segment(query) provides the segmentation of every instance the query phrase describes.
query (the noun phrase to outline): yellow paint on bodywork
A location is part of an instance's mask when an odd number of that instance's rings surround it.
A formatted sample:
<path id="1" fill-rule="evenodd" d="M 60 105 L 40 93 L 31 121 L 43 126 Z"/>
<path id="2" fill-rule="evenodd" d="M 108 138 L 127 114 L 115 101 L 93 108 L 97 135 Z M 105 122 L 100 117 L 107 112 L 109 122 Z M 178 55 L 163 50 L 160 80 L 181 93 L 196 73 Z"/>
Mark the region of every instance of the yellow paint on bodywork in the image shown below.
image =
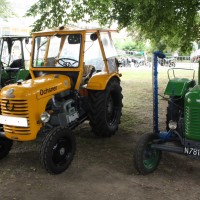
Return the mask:
<path id="1" fill-rule="evenodd" d="M 28 122 L 28 127 L 20 127 L 9 125 L 3 125 L 6 137 L 13 140 L 23 141 L 34 140 L 43 124 L 40 121 L 40 116 L 45 110 L 46 106 L 49 101 L 54 95 L 63 91 L 70 90 L 71 87 L 70 78 L 64 75 L 56 75 L 50 74 L 30 80 L 25 81 L 20 84 L 15 84 L 9 85 L 3 88 L 1 92 L 1 103 L 2 115 L 7 116 L 11 116 L 27 118 Z M 7 98 L 8 92 L 12 87 L 13 93 L 13 98 Z"/>
<path id="2" fill-rule="evenodd" d="M 87 89 L 94 90 L 105 90 L 105 89 L 107 85 L 107 84 L 111 78 L 115 77 L 119 79 L 119 74 L 117 73 L 113 73 L 109 74 L 105 72 L 100 72 L 102 73 L 98 73 L 92 76 L 87 85 Z"/>

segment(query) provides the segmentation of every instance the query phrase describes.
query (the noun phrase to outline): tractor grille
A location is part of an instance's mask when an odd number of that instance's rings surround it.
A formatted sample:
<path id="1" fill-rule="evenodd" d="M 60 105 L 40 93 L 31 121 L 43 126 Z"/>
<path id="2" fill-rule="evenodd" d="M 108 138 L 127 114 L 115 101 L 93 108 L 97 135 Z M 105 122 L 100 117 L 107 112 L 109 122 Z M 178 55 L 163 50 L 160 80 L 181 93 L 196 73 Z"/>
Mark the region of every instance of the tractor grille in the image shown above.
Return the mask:
<path id="1" fill-rule="evenodd" d="M 186 138 L 191 139 L 196 139 L 200 138 L 200 108 L 196 107 L 192 107 L 192 108 L 187 106 L 185 112 L 185 130 Z"/>
<path id="2" fill-rule="evenodd" d="M 27 135 L 31 134 L 29 120 L 29 113 L 28 104 L 27 100 L 23 100 L 9 99 L 2 99 L 1 102 L 1 109 L 2 115 L 9 116 L 22 117 L 26 117 L 28 120 L 28 127 L 21 127 L 8 125 L 4 125 L 4 131 L 8 133 L 13 133 L 21 135 Z"/>

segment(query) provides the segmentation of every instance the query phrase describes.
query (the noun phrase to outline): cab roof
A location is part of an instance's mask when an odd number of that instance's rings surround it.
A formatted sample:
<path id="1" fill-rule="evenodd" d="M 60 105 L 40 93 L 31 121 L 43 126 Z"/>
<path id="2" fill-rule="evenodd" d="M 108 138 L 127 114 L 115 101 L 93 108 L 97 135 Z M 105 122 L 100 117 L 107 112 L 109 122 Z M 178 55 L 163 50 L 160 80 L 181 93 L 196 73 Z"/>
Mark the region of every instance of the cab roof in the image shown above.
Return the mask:
<path id="1" fill-rule="evenodd" d="M 62 26 L 60 27 L 59 27 L 51 29 L 41 31 L 37 32 L 34 32 L 33 35 L 37 35 L 48 34 L 52 35 L 53 34 L 60 33 L 69 32 L 67 33 L 82 32 L 87 32 L 89 33 L 101 31 L 104 32 L 117 32 L 117 30 L 103 29 L 83 29 L 79 27 L 67 26 Z"/>
<path id="2" fill-rule="evenodd" d="M 26 38 L 31 38 L 31 36 L 26 35 L 28 36 L 16 35 L 2 35 L 1 37 L 0 35 L 0 39 L 6 40 L 9 39 L 13 41 L 18 40 L 22 40 Z"/>

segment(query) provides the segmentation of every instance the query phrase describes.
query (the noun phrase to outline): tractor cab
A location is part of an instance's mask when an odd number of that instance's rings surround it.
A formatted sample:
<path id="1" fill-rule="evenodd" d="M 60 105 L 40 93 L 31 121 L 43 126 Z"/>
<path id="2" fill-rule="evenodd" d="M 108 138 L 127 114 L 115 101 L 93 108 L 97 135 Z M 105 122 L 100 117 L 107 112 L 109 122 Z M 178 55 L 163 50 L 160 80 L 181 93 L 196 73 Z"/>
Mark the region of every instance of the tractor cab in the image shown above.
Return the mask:
<path id="1" fill-rule="evenodd" d="M 24 80 L 28 78 L 29 72 L 28 70 L 29 66 L 30 55 L 31 47 L 31 38 L 28 36 L 2 36 L 0 39 L 0 78 L 1 88 L 6 85 L 17 81 L 20 79 Z"/>
<path id="2" fill-rule="evenodd" d="M 32 78 L 34 78 L 49 74 L 59 74 L 66 75 L 70 77 L 70 84 L 77 90 L 84 85 L 87 86 L 87 89 L 96 87 L 96 88 L 100 87 L 94 84 L 100 76 L 101 78 L 103 72 L 104 75 L 118 71 L 116 58 L 117 54 L 112 42 L 111 38 L 110 31 L 98 30 L 71 30 L 69 31 L 63 28 L 62 30 L 56 30 L 49 32 L 45 32 L 45 31 L 41 34 L 33 33 L 34 42 L 32 60 L 30 71 Z M 92 82 L 88 82 L 91 77 L 96 74 L 97 75 Z M 98 73 L 102 72 L 101 74 Z"/>

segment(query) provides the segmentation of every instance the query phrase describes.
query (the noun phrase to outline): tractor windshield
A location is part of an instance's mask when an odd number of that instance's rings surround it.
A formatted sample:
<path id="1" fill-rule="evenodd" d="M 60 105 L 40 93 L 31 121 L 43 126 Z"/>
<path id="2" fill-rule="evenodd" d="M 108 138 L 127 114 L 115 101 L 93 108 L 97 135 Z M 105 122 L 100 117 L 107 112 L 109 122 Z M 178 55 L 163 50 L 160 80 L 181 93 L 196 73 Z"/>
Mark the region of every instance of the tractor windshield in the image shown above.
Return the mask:
<path id="1" fill-rule="evenodd" d="M 40 37 L 36 37 L 35 40 L 34 54 L 33 67 L 37 67 L 47 68 L 57 67 L 64 68 L 62 67 L 69 68 L 75 68 L 79 66 L 80 49 L 81 43 L 81 35 L 79 34 L 61 35 L 55 34 L 57 35 L 43 37 L 45 36 Z"/>

